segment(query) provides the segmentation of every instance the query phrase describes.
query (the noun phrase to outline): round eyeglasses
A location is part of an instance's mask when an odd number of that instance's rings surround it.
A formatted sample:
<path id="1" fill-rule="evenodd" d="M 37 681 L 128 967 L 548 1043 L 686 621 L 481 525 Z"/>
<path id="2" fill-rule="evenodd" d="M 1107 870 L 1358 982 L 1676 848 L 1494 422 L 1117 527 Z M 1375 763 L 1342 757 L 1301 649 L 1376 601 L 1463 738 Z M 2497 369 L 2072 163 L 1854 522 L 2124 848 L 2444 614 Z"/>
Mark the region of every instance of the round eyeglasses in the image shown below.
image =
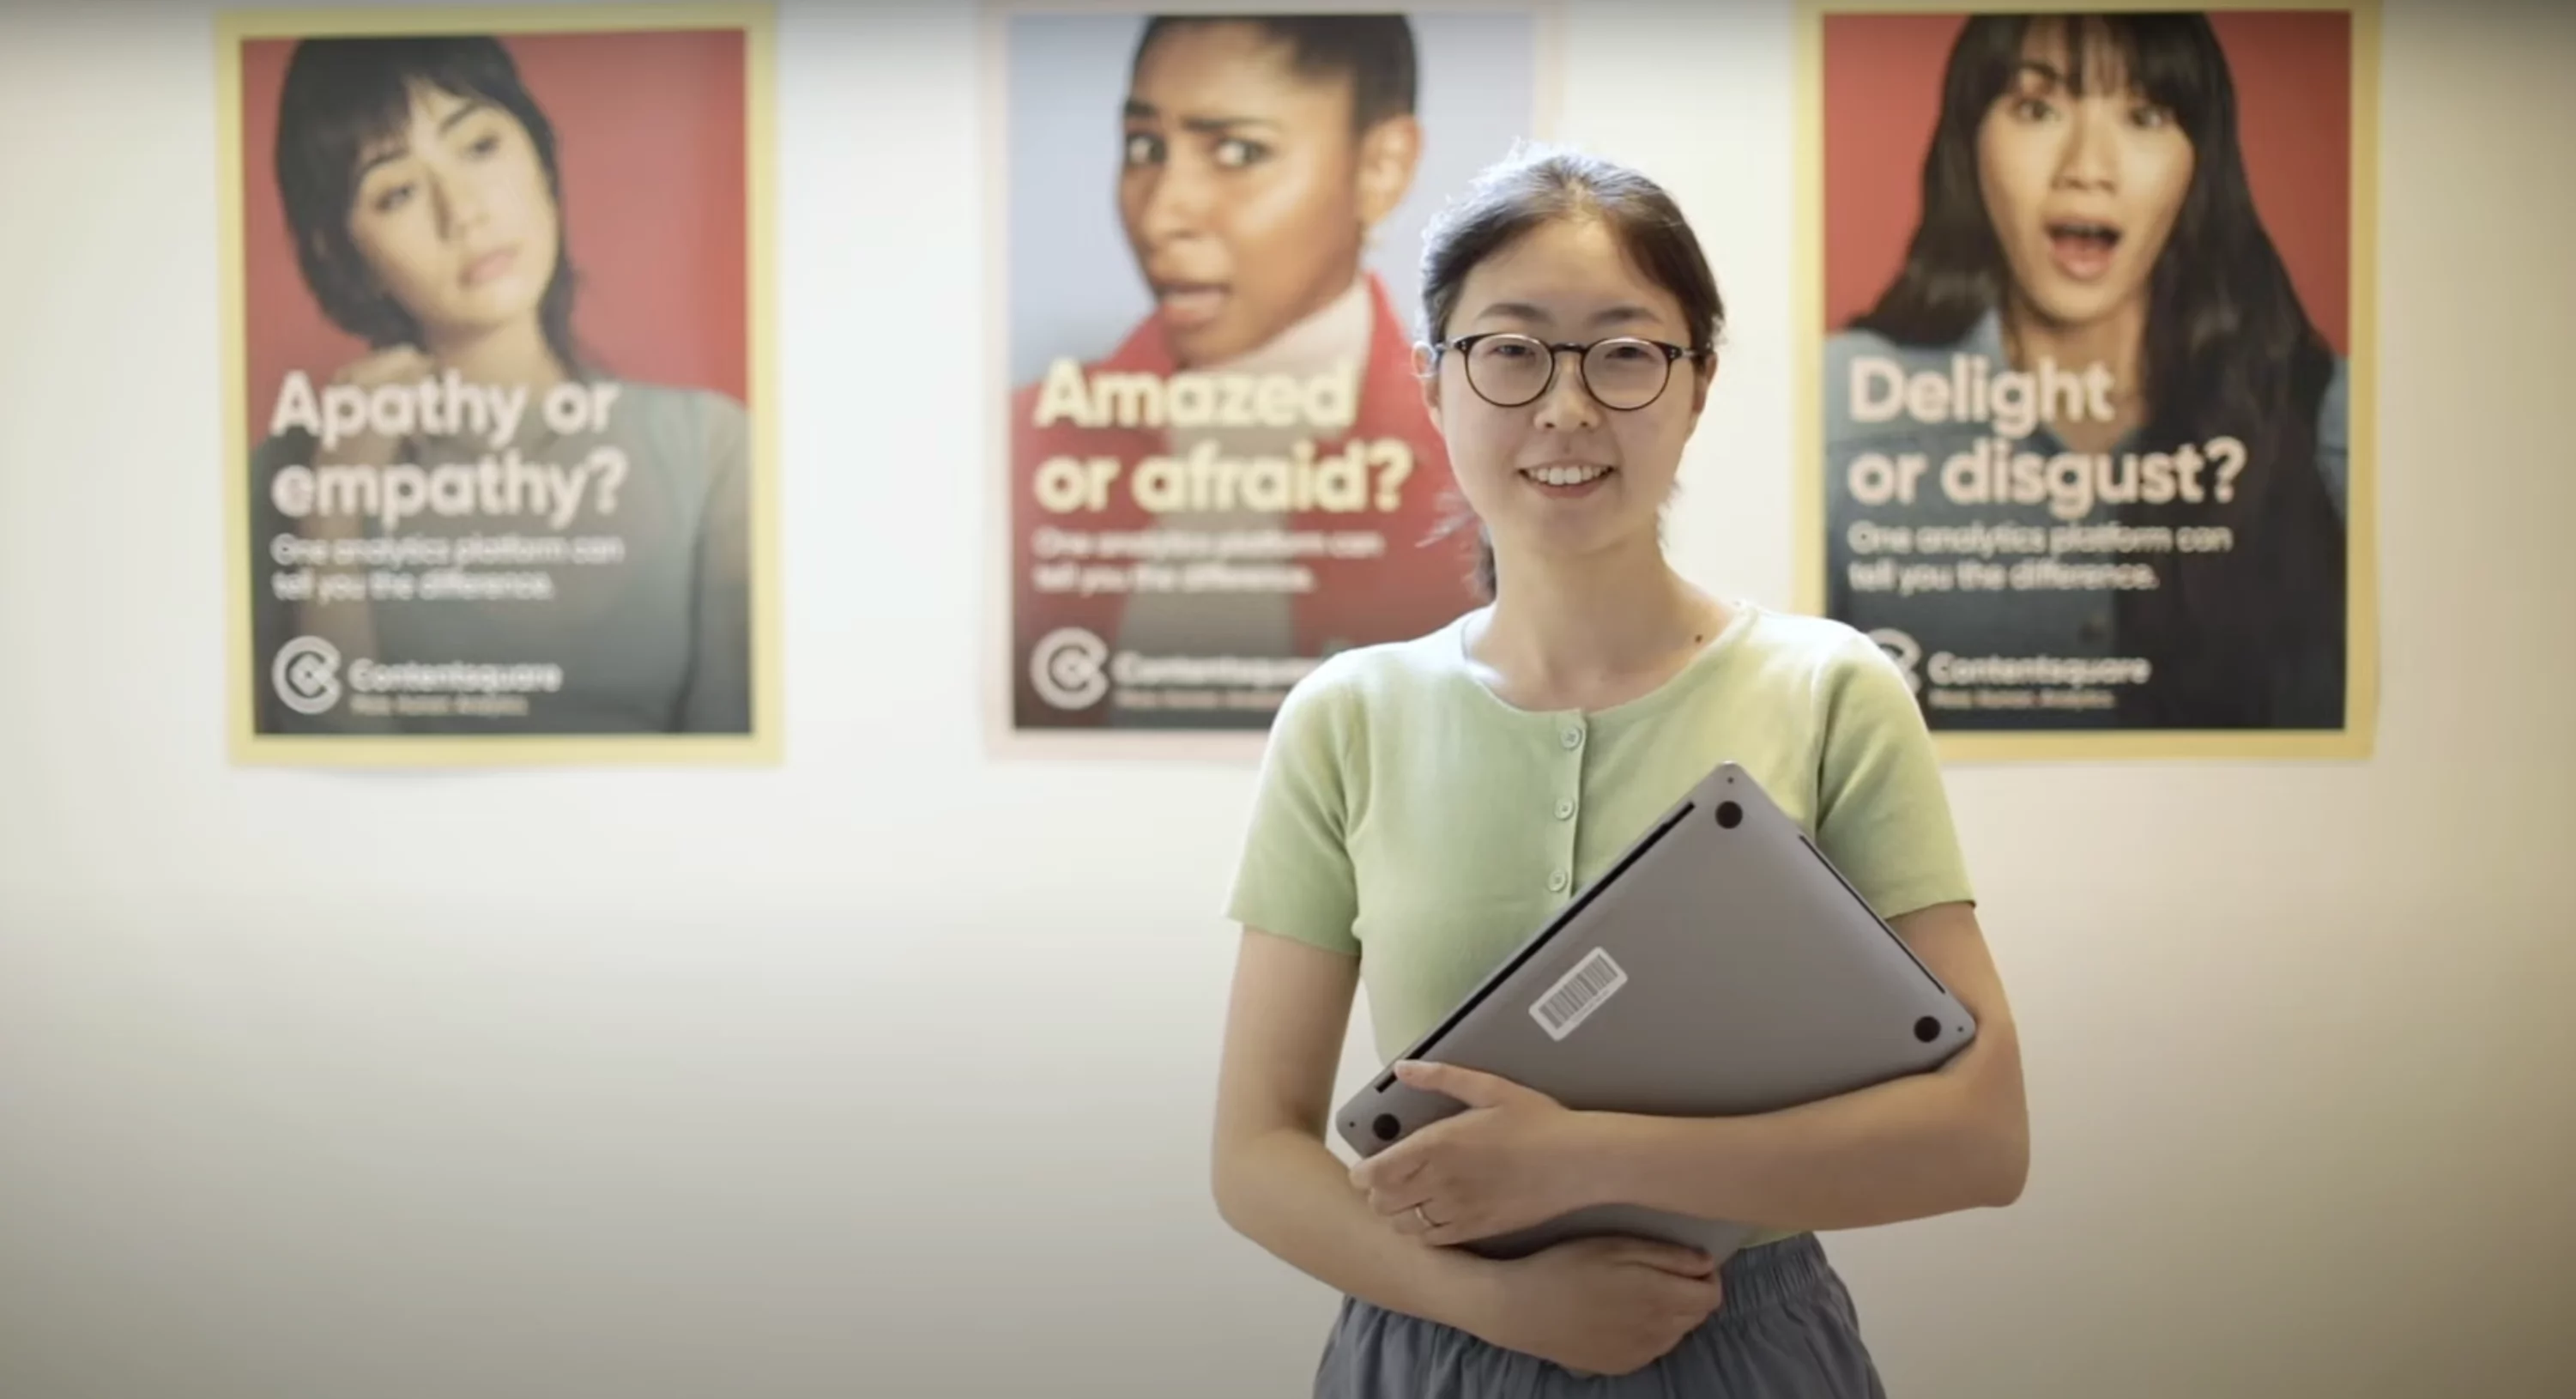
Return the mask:
<path id="1" fill-rule="evenodd" d="M 1577 353 L 1582 385 L 1603 407 L 1617 411 L 1636 411 L 1654 402 L 1666 389 L 1675 361 L 1700 358 L 1702 351 L 1637 337 L 1620 337 L 1588 343 L 1548 342 L 1517 333 L 1485 332 L 1458 337 L 1443 344 L 1461 355 L 1469 385 L 1479 396 L 1498 407 L 1515 408 L 1537 401 L 1554 386 L 1560 354 Z"/>

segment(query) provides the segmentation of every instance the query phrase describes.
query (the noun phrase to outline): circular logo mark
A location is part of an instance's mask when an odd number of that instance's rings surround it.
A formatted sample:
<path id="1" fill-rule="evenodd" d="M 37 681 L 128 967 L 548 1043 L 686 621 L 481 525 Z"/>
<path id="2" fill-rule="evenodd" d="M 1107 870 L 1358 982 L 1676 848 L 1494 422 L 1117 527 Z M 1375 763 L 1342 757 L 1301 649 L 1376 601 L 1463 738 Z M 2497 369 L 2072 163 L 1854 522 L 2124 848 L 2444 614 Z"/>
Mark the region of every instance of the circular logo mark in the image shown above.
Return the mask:
<path id="1" fill-rule="evenodd" d="M 1106 642 L 1086 629 L 1068 626 L 1045 635 L 1032 649 L 1029 674 L 1033 686 L 1044 701 L 1061 710 L 1080 710 L 1097 703 L 1108 693 L 1110 684 L 1106 669 L 1108 650 Z"/>
<path id="2" fill-rule="evenodd" d="M 1921 659 L 1920 644 L 1906 632 L 1890 628 L 1883 628 L 1868 632 L 1869 636 L 1899 668 L 1911 692 L 1919 695 L 1922 688 L 1922 680 L 1918 669 Z"/>
<path id="3" fill-rule="evenodd" d="M 339 677 L 341 657 L 335 647 L 322 637 L 304 636 L 285 643 L 272 660 L 272 682 L 276 693 L 287 707 L 304 715 L 317 715 L 330 709 L 341 699 L 342 689 Z"/>

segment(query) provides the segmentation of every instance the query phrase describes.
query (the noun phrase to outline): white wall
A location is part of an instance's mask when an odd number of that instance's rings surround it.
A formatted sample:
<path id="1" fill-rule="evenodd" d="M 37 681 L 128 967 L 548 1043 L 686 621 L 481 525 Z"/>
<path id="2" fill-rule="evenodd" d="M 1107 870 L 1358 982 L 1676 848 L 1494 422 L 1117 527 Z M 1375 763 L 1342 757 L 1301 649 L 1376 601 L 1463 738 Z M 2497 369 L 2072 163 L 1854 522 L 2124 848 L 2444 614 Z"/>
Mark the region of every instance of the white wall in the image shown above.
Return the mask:
<path id="1" fill-rule="evenodd" d="M 971 21 L 948 6 L 796 5 L 782 33 L 789 763 L 775 772 L 363 775 L 231 770 L 224 764 L 211 37 L 196 9 L 34 1 L 0 25 L 0 1329 L 0 1393 L 15 1399 L 428 1399 L 432 1396 L 1303 1395 L 1332 1299 L 1221 1229 L 1202 1188 L 1209 1086 L 1231 944 L 1219 911 L 1249 780 L 1241 767 L 988 766 L 978 750 L 981 386 L 917 372 L 886 332 L 980 325 Z M 2029 1196 L 2013 1211 L 1834 1238 L 1895 1394 L 1906 1396 L 2537 1396 L 2576 1393 L 2576 1095 L 2543 1079 L 2576 1058 L 2576 937 L 2558 891 L 2570 829 L 2567 400 L 2575 28 L 2567 8 L 2403 2 L 2386 16 L 2382 451 L 2384 725 L 2367 765 L 1958 768 L 1953 790 L 2027 1038 L 2038 1152 Z M 1581 1 L 1574 26 L 1568 133 L 1667 178 L 1706 234 L 1737 311 L 1733 365 L 1699 445 L 1677 543 L 1705 579 L 1778 601 L 1788 595 L 1789 28 L 1783 11 Z M 2266 850 L 2284 835 L 2321 839 L 2337 867 Z"/>

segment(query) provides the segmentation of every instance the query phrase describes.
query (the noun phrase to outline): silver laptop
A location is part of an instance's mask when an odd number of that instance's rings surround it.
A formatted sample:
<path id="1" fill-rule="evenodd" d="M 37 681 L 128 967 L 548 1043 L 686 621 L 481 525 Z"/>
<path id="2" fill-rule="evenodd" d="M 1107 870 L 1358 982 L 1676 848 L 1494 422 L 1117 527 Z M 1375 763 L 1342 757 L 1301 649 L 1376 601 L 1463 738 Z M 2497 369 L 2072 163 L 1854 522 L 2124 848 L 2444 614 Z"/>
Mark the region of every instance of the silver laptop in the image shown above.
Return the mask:
<path id="1" fill-rule="evenodd" d="M 1975 1038 L 1974 1020 L 1743 768 L 1729 762 L 1714 769 L 1586 889 L 1402 1056 L 1490 1072 L 1545 1093 L 1572 1109 L 1672 1116 L 1746 1115 L 1781 1109 L 1939 1067 Z M 1674 1242 L 1726 1258 L 1753 1231 L 1750 1225 L 1616 1206 L 1585 1210 L 1464 1247 L 1492 1258 L 1520 1257 L 1574 1237 L 1615 1233 Z M 1464 1108 L 1452 1099 L 1397 1083 L 1390 1069 L 1340 1107 L 1335 1120 L 1341 1136 L 1365 1158 Z"/>

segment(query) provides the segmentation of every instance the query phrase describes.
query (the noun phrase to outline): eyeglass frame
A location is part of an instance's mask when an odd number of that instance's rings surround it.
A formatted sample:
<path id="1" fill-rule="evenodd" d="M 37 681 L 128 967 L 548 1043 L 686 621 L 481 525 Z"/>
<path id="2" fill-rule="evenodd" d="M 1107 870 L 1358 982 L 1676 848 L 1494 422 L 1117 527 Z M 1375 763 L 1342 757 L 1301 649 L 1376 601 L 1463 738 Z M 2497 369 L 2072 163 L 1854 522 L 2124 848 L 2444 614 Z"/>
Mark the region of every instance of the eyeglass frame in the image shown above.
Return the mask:
<path id="1" fill-rule="evenodd" d="M 1608 412 L 1634 412 L 1653 406 L 1669 391 L 1672 366 L 1685 358 L 1695 363 L 1713 352 L 1709 347 L 1686 347 L 1641 336 L 1612 336 L 1589 342 L 1551 342 L 1521 331 L 1483 331 L 1432 342 L 1436 353 L 1454 352 L 1462 356 L 1462 375 L 1478 398 L 1497 408 L 1518 408 L 1542 401 L 1553 389 L 1564 353 L 1573 352 L 1578 358 L 1578 379 L 1587 395 Z M 1480 342 L 1502 336 L 1536 343 L 1548 352 L 1548 373 L 1540 388 L 1528 398 L 1510 403 L 1499 402 L 1477 385 L 1463 358 Z M 1602 344 L 1635 343 L 1663 352 L 1665 374 L 1656 392 L 1639 404 L 1624 407 L 1607 403 L 1590 384 L 1587 365 L 1589 352 Z"/>

